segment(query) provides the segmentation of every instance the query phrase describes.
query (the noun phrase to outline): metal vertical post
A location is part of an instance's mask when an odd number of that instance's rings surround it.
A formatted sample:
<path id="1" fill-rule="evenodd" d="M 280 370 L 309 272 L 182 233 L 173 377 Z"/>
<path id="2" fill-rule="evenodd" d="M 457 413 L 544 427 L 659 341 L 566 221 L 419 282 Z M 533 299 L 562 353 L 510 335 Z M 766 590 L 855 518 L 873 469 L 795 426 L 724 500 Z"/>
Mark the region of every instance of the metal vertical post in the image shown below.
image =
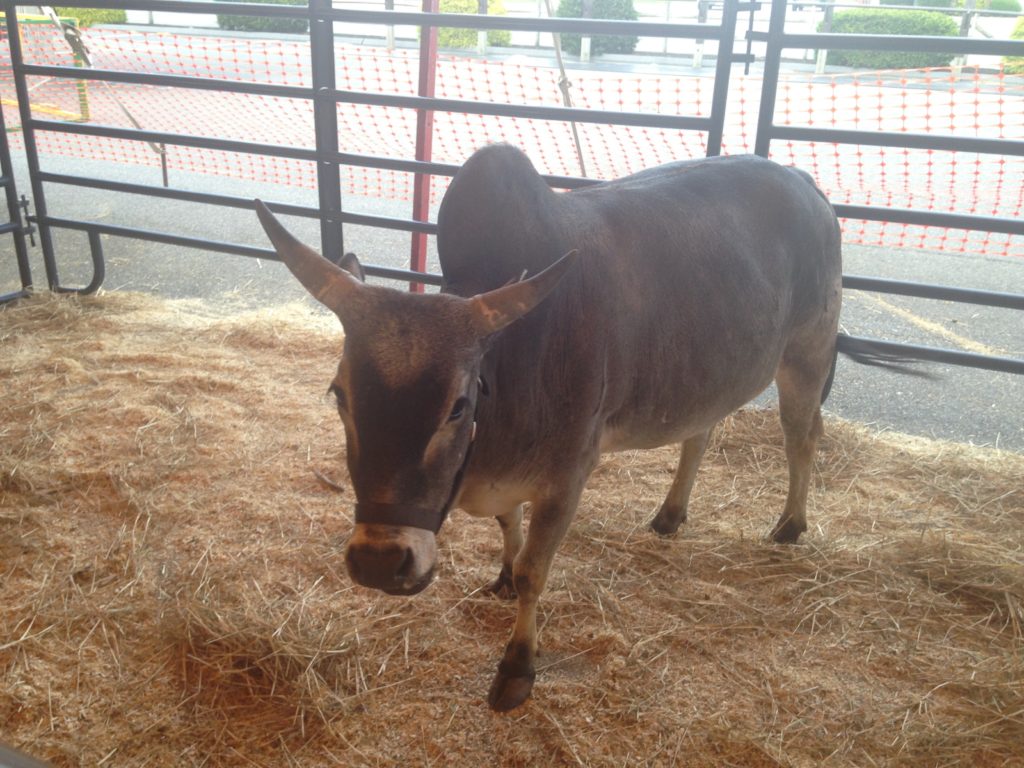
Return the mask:
<path id="1" fill-rule="evenodd" d="M 310 20 L 310 35 L 314 97 L 314 117 L 320 216 L 322 255 L 338 264 L 344 253 L 340 178 L 337 106 L 333 93 L 336 86 L 333 20 L 321 16 L 319 12 L 331 10 L 331 0 L 309 0 Z"/>
<path id="2" fill-rule="evenodd" d="M 489 31 L 485 29 L 477 30 L 477 53 L 482 55 L 487 52 Z M 488 16 L 488 0 L 478 0 L 478 15 Z"/>
<path id="3" fill-rule="evenodd" d="M 31 112 L 30 97 L 23 68 L 24 63 L 20 34 L 15 5 L 9 4 L 6 8 L 7 37 L 10 50 L 16 91 L 18 101 L 22 133 L 40 240 L 48 286 L 53 291 L 59 290 L 60 286 L 51 231 L 47 221 L 47 212 L 43 184 L 40 178 L 41 171 Z"/>
<path id="4" fill-rule="evenodd" d="M 87 80 L 78 80 L 75 85 L 78 96 L 79 110 L 79 119 L 85 122 L 89 122 L 90 117 Z M 83 59 L 82 52 L 83 49 L 72 47 L 73 53 L 74 66 L 81 68 L 86 68 L 89 64 Z M 167 186 L 166 179 L 165 186 Z"/>
<path id="5" fill-rule="evenodd" d="M 592 38 L 589 33 L 581 35 L 581 43 L 579 59 L 581 63 L 587 63 L 591 61 Z M 593 18 L 593 0 L 582 0 L 581 7 L 580 17 L 584 19 L 589 19 Z"/>
<path id="6" fill-rule="evenodd" d="M 692 66 L 697 69 L 702 68 L 705 40 L 699 38 L 695 40 L 695 47 L 692 62 Z M 708 8 L 711 0 L 698 0 L 697 7 L 697 22 L 700 24 L 706 24 L 708 19 Z"/>
<path id="7" fill-rule="evenodd" d="M 418 96 L 433 98 L 435 92 L 435 85 L 437 54 L 437 26 L 422 28 L 420 39 Z M 416 160 L 429 162 L 432 157 L 433 109 L 420 109 L 417 114 L 416 143 Z M 431 174 L 416 173 L 414 179 L 413 220 L 424 222 L 429 220 Z M 420 232 L 413 232 L 410 259 L 410 269 L 419 272 L 426 272 L 427 234 Z M 422 9 L 424 13 L 438 14 L 439 0 L 423 0 Z M 423 284 L 411 283 L 410 291 L 423 292 Z"/>
<path id="8" fill-rule="evenodd" d="M 9 148 L 8 137 L 2 107 L 0 107 L 0 172 L 3 176 L 0 180 L 5 190 L 8 212 L 8 220 L 12 228 L 10 231 L 14 239 L 15 255 L 18 267 L 20 280 L 22 287 L 22 292 L 30 291 L 32 287 L 32 278 L 20 208 L 15 185 L 13 167 Z"/>
<path id="9" fill-rule="evenodd" d="M 772 5 L 764 64 L 763 81 L 755 143 L 755 153 L 763 157 L 768 157 L 774 118 L 783 39 L 785 32 L 785 21 L 788 0 L 773 0 Z"/>
<path id="10" fill-rule="evenodd" d="M 746 60 L 744 63 L 744 75 L 749 75 L 750 71 L 750 66 L 754 59 L 753 52 L 753 40 L 752 36 L 756 13 L 759 7 L 757 0 L 753 0 L 748 3 L 749 7 L 748 20 L 746 34 L 746 43 L 745 50 Z"/>
<path id="11" fill-rule="evenodd" d="M 711 113 L 711 126 L 708 133 L 707 156 L 715 156 L 721 153 L 722 138 L 727 104 L 738 8 L 738 0 L 725 0 L 718 44 Z"/>
<path id="12" fill-rule="evenodd" d="M 976 0 L 964 0 L 963 5 L 964 6 L 959 29 L 959 36 L 965 38 L 969 37 L 977 5 Z M 958 79 L 963 67 L 967 64 L 967 54 L 963 54 L 955 57 L 951 65 L 953 76 Z"/>
<path id="13" fill-rule="evenodd" d="M 821 27 L 821 32 L 829 34 L 832 30 L 832 24 L 834 16 L 834 4 L 835 0 L 822 0 L 825 2 L 824 9 L 824 16 Z M 827 60 L 828 49 L 820 49 L 815 52 L 816 59 L 815 74 L 821 76 L 825 71 Z"/>
<path id="14" fill-rule="evenodd" d="M 386 47 L 388 51 L 392 51 L 395 47 L 396 42 L 395 37 L 395 29 L 394 25 L 387 25 L 385 29 Z M 395 11 L 395 0 L 384 0 L 384 6 L 386 11 Z"/>

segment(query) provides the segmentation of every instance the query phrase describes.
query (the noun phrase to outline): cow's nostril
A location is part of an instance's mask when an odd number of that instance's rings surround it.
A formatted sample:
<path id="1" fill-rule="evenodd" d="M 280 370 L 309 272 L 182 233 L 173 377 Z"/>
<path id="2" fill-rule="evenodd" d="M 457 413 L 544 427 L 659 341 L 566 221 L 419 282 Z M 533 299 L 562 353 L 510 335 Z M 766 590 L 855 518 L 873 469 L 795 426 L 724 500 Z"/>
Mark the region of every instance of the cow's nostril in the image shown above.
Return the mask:
<path id="1" fill-rule="evenodd" d="M 358 583 L 363 583 L 362 574 L 362 570 L 360 567 L 359 562 L 352 549 L 349 549 L 346 554 L 346 564 L 351 578 Z"/>
<path id="2" fill-rule="evenodd" d="M 396 580 L 403 581 L 411 574 L 414 564 L 414 560 L 412 552 L 410 549 L 404 549 L 402 558 L 395 573 L 396 575 Z"/>

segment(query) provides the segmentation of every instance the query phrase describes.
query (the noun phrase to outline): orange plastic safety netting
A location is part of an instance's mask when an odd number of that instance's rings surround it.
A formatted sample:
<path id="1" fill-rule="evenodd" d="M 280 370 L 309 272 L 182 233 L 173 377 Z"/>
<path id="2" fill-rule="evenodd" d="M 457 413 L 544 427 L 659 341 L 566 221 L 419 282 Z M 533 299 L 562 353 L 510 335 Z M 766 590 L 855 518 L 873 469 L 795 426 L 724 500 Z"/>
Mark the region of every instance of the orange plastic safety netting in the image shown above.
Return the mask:
<path id="1" fill-rule="evenodd" d="M 813 76 L 806 73 L 785 74 L 779 84 L 774 123 L 827 128 L 944 134 L 1019 139 L 1024 136 L 1024 76 L 968 68 Z M 828 143 L 775 141 L 772 158 L 807 169 L 834 202 L 1020 219 L 1024 205 L 1024 159 L 1020 156 L 920 150 Z M 32 112 L 37 117 L 313 149 L 315 143 L 312 102 L 306 100 L 142 85 L 30 77 Z M 704 156 L 707 136 L 701 132 L 586 123 L 578 124 L 579 154 L 570 124 L 557 121 L 438 112 L 434 116 L 432 160 L 459 164 L 478 146 L 501 139 L 523 147 L 540 171 L 555 174 L 613 178 L 668 161 Z M 310 86 L 310 44 L 301 40 L 101 27 L 82 32 L 95 68 L 183 75 L 221 80 Z M 162 152 L 173 184 L 176 172 L 207 174 L 314 189 L 316 164 L 304 160 L 41 131 L 36 138 L 40 154 L 159 168 Z M 710 72 L 677 68 L 672 72 L 621 73 L 595 69 L 571 71 L 573 106 L 594 109 L 679 115 L 708 115 L 714 82 Z M 514 104 L 560 106 L 559 73 L 546 62 L 525 56 L 501 60 L 442 55 L 436 64 L 437 97 Z M 1024 257 L 1024 238 L 1012 235 L 857 220 L 844 221 L 845 241 L 897 248 L 923 248 Z M 339 141 L 342 152 L 406 159 L 415 157 L 415 110 L 342 103 L 338 107 Z M 337 87 L 344 90 L 415 95 L 419 64 L 417 51 L 336 43 Z M 722 152 L 735 154 L 752 151 L 762 82 L 759 77 L 732 75 Z M 347 166 L 342 168 L 343 195 L 392 200 L 412 200 L 411 173 Z M 74 65 L 75 55 L 52 24 L 23 25 L 22 42 L 27 63 Z M 8 59 L 0 83 L 9 130 L 17 127 L 16 99 Z M 435 202 L 449 179 L 436 176 L 432 189 Z M 17 146 L 21 134 L 11 131 L 12 144 Z"/>

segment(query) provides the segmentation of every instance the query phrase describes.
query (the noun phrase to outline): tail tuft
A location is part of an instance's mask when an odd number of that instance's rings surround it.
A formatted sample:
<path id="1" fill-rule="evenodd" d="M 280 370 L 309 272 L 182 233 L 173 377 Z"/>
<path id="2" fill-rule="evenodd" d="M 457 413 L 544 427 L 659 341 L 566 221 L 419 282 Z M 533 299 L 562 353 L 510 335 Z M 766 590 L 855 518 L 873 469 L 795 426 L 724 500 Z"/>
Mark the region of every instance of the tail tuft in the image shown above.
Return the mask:
<path id="1" fill-rule="evenodd" d="M 921 360 L 885 351 L 883 345 L 864 339 L 859 339 L 840 333 L 837 337 L 836 346 L 837 354 L 843 354 L 859 364 L 875 366 L 916 377 L 935 380 L 940 378 L 932 373 L 913 366 L 920 364 Z"/>

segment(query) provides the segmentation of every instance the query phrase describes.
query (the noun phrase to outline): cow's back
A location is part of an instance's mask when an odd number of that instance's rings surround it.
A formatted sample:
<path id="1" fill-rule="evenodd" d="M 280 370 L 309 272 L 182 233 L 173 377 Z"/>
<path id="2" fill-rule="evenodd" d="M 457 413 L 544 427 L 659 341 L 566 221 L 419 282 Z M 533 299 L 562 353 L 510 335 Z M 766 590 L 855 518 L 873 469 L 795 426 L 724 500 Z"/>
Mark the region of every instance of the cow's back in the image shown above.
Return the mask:
<path id="1" fill-rule="evenodd" d="M 762 267 L 773 262 L 763 235 L 792 246 L 797 239 L 811 235 L 808 249 L 787 247 L 785 256 L 793 267 L 839 267 L 838 225 L 830 206 L 807 173 L 753 156 L 704 158 L 667 164 L 618 179 L 564 193 L 553 193 L 520 149 L 497 143 L 476 151 L 454 178 L 442 202 L 438 218 L 438 250 L 442 271 L 451 292 L 466 296 L 542 270 L 572 249 L 583 250 L 584 269 L 605 261 L 612 272 L 629 271 L 641 282 L 685 272 L 710 249 L 718 252 L 722 240 L 733 240 L 732 254 L 719 254 L 718 264 L 755 252 Z"/>

